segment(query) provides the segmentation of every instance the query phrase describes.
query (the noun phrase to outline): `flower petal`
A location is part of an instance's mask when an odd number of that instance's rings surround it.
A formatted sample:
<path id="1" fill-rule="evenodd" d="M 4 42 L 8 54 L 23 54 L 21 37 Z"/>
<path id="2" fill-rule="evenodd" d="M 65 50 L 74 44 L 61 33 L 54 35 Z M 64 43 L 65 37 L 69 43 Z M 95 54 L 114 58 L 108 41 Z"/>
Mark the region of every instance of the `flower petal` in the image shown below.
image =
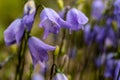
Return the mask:
<path id="1" fill-rule="evenodd" d="M 24 29 L 23 25 L 22 27 L 21 19 L 16 19 L 16 20 L 12 22 L 8 28 L 4 31 L 4 39 L 7 46 L 8 44 L 8 46 L 16 42 L 18 43 L 16 44 L 19 44 L 21 39 L 23 35 Z"/>
<path id="2" fill-rule="evenodd" d="M 80 11 L 74 8 L 73 8 L 69 10 L 67 14 L 66 21 L 70 23 L 72 25 L 73 25 L 71 29 L 73 30 L 82 29 L 82 26 L 88 22 L 88 18 Z"/>
<path id="3" fill-rule="evenodd" d="M 47 50 L 54 50 L 55 48 L 55 47 L 48 45 L 43 42 L 37 38 L 33 37 L 30 37 L 28 41 L 28 44 L 30 51 L 33 61 L 34 67 L 35 65 L 39 60 L 43 62 L 43 61 L 47 61 L 48 59 L 48 55 Z"/>

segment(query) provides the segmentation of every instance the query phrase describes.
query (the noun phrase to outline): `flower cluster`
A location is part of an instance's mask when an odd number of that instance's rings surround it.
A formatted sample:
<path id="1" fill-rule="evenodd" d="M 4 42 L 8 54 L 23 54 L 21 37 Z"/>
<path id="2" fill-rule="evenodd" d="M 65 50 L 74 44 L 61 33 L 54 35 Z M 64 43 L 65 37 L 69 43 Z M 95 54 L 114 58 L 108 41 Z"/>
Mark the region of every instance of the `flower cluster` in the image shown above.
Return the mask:
<path id="1" fill-rule="evenodd" d="M 92 6 L 92 15 L 91 15 L 93 19 L 92 18 L 93 22 L 89 23 L 85 26 L 84 35 L 84 39 L 86 44 L 90 46 L 90 47 L 94 45 L 92 44 L 97 44 L 97 45 L 99 49 L 98 48 L 98 53 L 96 55 L 98 56 L 97 59 L 95 57 L 95 63 L 97 67 L 101 68 L 101 66 L 105 65 L 105 70 L 103 76 L 106 78 L 114 80 L 119 80 L 120 76 L 119 75 L 120 67 L 120 63 L 119 58 L 116 58 L 116 56 L 119 56 L 119 53 L 117 53 L 117 48 L 119 44 L 118 42 L 119 38 L 118 36 L 119 34 L 119 24 L 120 18 L 119 20 L 120 8 L 120 4 L 119 6 L 120 0 L 115 0 L 113 4 L 110 5 L 112 6 L 106 7 L 106 11 L 104 5 L 105 5 L 102 0 L 94 0 Z M 115 23 L 117 23 L 117 27 L 115 27 Z M 112 1 L 108 1 L 109 4 Z M 112 49 L 108 49 L 110 48 L 112 47 Z"/>
<path id="2" fill-rule="evenodd" d="M 114 29 L 113 27 L 114 27 L 113 25 L 114 19 L 112 15 L 111 14 L 108 16 L 102 14 L 103 9 L 104 9 L 102 5 L 104 5 L 102 2 L 102 0 L 96 0 L 93 2 L 93 6 L 95 7 L 92 7 L 93 11 L 94 15 L 92 13 L 93 18 L 94 17 L 96 16 L 98 21 L 98 23 L 97 21 L 94 25 L 92 24 L 87 24 L 85 28 L 84 35 L 84 37 L 86 44 L 90 45 L 94 42 L 96 42 L 99 46 L 102 51 L 104 51 L 107 47 L 112 46 L 115 48 L 117 47 L 117 41 L 118 43 L 117 39 L 118 41 L 117 37 L 117 33 Z M 94 12 L 95 10 L 93 9 L 95 9 L 99 8 L 101 12 L 100 14 L 99 12 L 99 16 L 97 13 L 98 12 L 100 11 L 98 11 L 97 10 L 95 14 Z M 101 21 L 104 20 L 105 20 L 105 23 L 101 25 Z M 99 3 L 99 7 L 98 4 L 96 7 L 95 4 L 96 2 Z M 98 17 L 102 18 L 98 20 Z"/>
<path id="3" fill-rule="evenodd" d="M 34 21 L 36 13 L 36 7 L 34 1 L 35 0 L 30 0 L 25 4 L 24 9 L 24 16 L 21 18 L 19 18 L 12 22 L 4 32 L 4 39 L 7 46 L 9 46 L 15 43 L 19 46 L 22 44 L 22 40 L 23 40 L 25 34 L 27 34 L 28 35 L 27 44 L 28 42 L 28 47 L 30 51 L 34 67 L 37 63 L 41 63 L 41 64 L 48 61 L 48 55 L 47 51 L 51 50 L 51 51 L 56 49 L 56 47 L 49 45 L 45 43 L 39 39 L 35 37 L 29 35 L 29 34 L 32 28 Z M 88 19 L 84 13 L 79 10 L 75 8 L 67 9 L 69 10 L 64 10 L 65 14 L 63 14 L 64 18 L 61 18 L 59 14 L 57 12 L 50 8 L 45 8 L 41 11 L 40 15 L 40 19 L 41 21 L 39 25 L 40 28 L 44 28 L 44 32 L 43 39 L 47 39 L 46 38 L 50 33 L 57 34 L 59 33 L 61 28 L 65 28 L 70 30 L 71 31 L 77 31 L 83 29 L 85 24 L 88 22 Z M 57 73 L 54 79 L 55 80 L 68 80 L 66 76 L 65 75 L 61 73 Z M 44 71 L 43 72 L 44 74 Z"/>
<path id="4" fill-rule="evenodd" d="M 102 66 L 104 63 L 105 65 L 104 77 L 109 78 L 107 79 L 119 80 L 120 76 L 119 77 L 120 65 L 120 60 L 117 60 L 113 58 L 116 56 L 116 53 L 112 53 L 106 54 L 105 53 L 103 54 L 100 56 L 98 56 L 100 57 L 96 59 L 96 63 L 98 67 Z"/>
<path id="5" fill-rule="evenodd" d="M 6 45 L 10 46 L 11 45 L 15 43 L 18 43 L 16 44 L 20 45 L 24 35 L 25 31 L 27 31 L 28 34 L 31 30 L 33 25 L 33 24 L 36 11 L 36 7 L 34 2 L 35 1 L 31 0 L 27 2 L 24 7 L 24 14 L 23 18 L 16 19 L 16 20 L 12 22 L 8 28 L 4 31 L 4 37 Z M 42 61 L 40 62 L 46 61 L 48 60 L 48 56 L 47 51 L 50 50 L 55 50 L 55 47 L 48 45 L 43 42 L 37 38 L 36 37 L 32 37 L 30 36 L 28 40 L 28 44 L 29 48 L 32 58 L 34 66 L 35 66 L 37 62 Z"/>
<path id="6" fill-rule="evenodd" d="M 84 25 L 88 22 L 88 18 L 80 11 L 74 8 L 73 8 L 66 12 L 68 13 L 63 15 L 66 17 L 66 21 L 61 18 L 53 9 L 48 8 L 44 8 L 41 13 L 40 17 L 41 21 L 39 25 L 40 27 L 44 27 L 44 34 L 43 39 L 44 39 L 49 35 L 47 34 L 52 33 L 57 34 L 60 30 L 60 28 L 67 28 L 71 30 L 78 30 L 82 29 Z"/>

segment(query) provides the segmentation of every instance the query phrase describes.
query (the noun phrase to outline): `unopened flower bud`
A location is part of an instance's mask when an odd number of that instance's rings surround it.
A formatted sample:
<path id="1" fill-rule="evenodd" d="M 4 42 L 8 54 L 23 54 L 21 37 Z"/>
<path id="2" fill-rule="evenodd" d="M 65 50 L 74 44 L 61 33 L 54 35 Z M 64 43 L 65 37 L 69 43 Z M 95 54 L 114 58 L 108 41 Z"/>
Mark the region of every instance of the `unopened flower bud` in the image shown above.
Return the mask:
<path id="1" fill-rule="evenodd" d="M 57 0 L 58 5 L 61 10 L 62 10 L 64 6 L 63 1 L 64 0 Z"/>
<path id="2" fill-rule="evenodd" d="M 62 64 L 61 62 L 62 68 L 62 70 L 66 70 L 64 69 L 67 68 L 69 61 L 69 56 L 68 55 L 64 55 L 62 59 Z"/>
<path id="3" fill-rule="evenodd" d="M 24 6 L 24 14 L 31 14 L 35 12 L 36 10 L 36 8 L 34 0 L 29 0 Z"/>

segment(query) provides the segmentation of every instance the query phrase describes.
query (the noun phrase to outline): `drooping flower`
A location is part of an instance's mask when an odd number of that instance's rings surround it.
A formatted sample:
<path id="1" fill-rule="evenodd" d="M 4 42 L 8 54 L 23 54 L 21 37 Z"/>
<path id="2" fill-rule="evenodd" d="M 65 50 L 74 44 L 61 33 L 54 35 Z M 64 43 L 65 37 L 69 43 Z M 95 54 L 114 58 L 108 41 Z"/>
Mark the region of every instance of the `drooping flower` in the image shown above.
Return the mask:
<path id="1" fill-rule="evenodd" d="M 25 28 L 29 31 L 30 31 L 33 25 L 35 13 L 36 13 L 36 7 L 34 1 L 35 0 L 30 0 L 25 4 L 24 8 L 24 12 L 23 21 Z"/>
<path id="2" fill-rule="evenodd" d="M 85 15 L 85 14 L 78 10 L 74 8 L 70 9 L 67 13 L 66 18 L 66 21 L 73 27 L 70 27 L 70 30 L 78 30 L 83 29 L 83 27 L 88 21 L 88 19 Z"/>
<path id="3" fill-rule="evenodd" d="M 37 38 L 35 37 L 30 37 L 28 41 L 28 43 L 29 49 L 32 57 L 34 68 L 37 62 L 38 64 L 38 61 L 44 62 L 42 61 L 48 61 L 48 55 L 47 51 L 50 50 L 55 50 L 55 47 L 51 46 L 47 44 L 46 44 Z"/>
<path id="4" fill-rule="evenodd" d="M 44 34 L 43 39 L 44 39 L 49 35 L 47 34 L 52 33 L 57 34 L 62 26 L 62 28 L 68 28 L 71 26 L 61 18 L 60 17 L 53 9 L 49 8 L 44 8 L 41 13 L 40 15 L 40 19 L 41 21 L 39 25 L 39 27 L 43 27 L 44 29 Z"/>
<path id="5" fill-rule="evenodd" d="M 94 2 L 92 4 L 92 15 L 94 19 L 99 20 L 101 17 L 105 7 L 104 2 L 103 4 L 102 0 L 94 0 Z"/>
<path id="6" fill-rule="evenodd" d="M 24 31 L 24 27 L 22 23 L 22 19 L 16 19 L 16 20 L 12 22 L 9 26 L 4 32 L 4 40 L 7 46 L 9 46 L 13 44 L 13 43 L 17 43 L 19 45 L 23 35 Z"/>
<path id="7" fill-rule="evenodd" d="M 54 76 L 53 80 L 68 80 L 68 78 L 62 73 L 56 73 L 55 78 Z"/>
<path id="8" fill-rule="evenodd" d="M 4 32 L 4 39 L 7 46 L 8 44 L 8 46 L 14 43 L 17 43 L 19 45 L 23 36 L 23 34 L 26 28 L 29 32 L 31 29 L 33 24 L 35 12 L 36 8 L 33 0 L 30 0 L 25 4 L 24 9 L 24 14 L 23 18 L 19 18 L 13 21 L 10 25 Z"/>

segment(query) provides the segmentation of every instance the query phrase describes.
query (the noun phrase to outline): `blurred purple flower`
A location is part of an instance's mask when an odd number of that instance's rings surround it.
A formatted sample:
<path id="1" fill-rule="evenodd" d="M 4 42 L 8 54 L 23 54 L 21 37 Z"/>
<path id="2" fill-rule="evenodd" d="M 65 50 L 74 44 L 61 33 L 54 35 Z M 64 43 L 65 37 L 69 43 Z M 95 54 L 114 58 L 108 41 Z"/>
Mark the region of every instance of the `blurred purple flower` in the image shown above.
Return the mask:
<path id="1" fill-rule="evenodd" d="M 120 0 L 115 0 L 114 5 L 113 3 L 114 7 L 114 12 L 115 18 L 117 22 L 119 29 L 120 27 Z"/>
<path id="2" fill-rule="evenodd" d="M 62 73 L 56 73 L 55 78 L 54 76 L 53 80 L 68 80 L 68 78 Z"/>
<path id="3" fill-rule="evenodd" d="M 120 0 L 115 0 L 114 5 L 113 3 L 114 7 L 114 14 L 117 14 L 115 15 L 120 14 Z"/>
<path id="4" fill-rule="evenodd" d="M 105 7 L 104 2 L 103 4 L 102 0 L 94 0 L 94 2 L 92 4 L 92 14 L 93 18 L 96 18 L 94 19 L 99 20 L 101 17 Z"/>
<path id="5" fill-rule="evenodd" d="M 105 41 L 105 45 L 107 46 L 111 46 L 116 47 L 117 45 L 117 38 L 116 34 L 111 27 L 110 29 L 109 27 L 108 32 L 106 35 L 107 35 Z"/>
<path id="6" fill-rule="evenodd" d="M 85 28 L 83 27 L 88 21 L 88 19 L 85 14 L 78 10 L 74 8 L 70 9 L 67 13 L 66 20 L 72 27 L 70 27 L 70 30 L 79 30 Z"/>
<path id="7" fill-rule="evenodd" d="M 113 78 L 114 72 L 114 64 L 115 66 L 114 60 L 108 60 L 106 63 L 106 65 L 104 75 L 106 78 Z"/>
<path id="8" fill-rule="evenodd" d="M 116 65 L 115 74 L 114 80 L 120 80 L 120 60 L 118 60 Z"/>
<path id="9" fill-rule="evenodd" d="M 48 45 L 43 42 L 37 38 L 33 37 L 30 37 L 28 41 L 28 43 L 29 49 L 32 57 L 34 68 L 37 62 L 38 64 L 38 61 L 42 61 L 40 62 L 46 61 L 44 62 L 48 61 L 48 55 L 47 51 L 50 50 L 55 50 L 55 47 Z"/>
<path id="10" fill-rule="evenodd" d="M 102 27 L 100 28 L 99 26 L 99 30 L 97 34 L 96 41 L 97 43 L 101 44 L 102 43 L 103 45 L 104 41 L 106 34 L 106 28 Z"/>
<path id="11" fill-rule="evenodd" d="M 87 45 L 91 45 L 95 37 L 96 33 L 93 28 L 93 30 L 91 30 L 91 26 L 92 25 L 88 24 L 85 26 L 84 33 L 84 38 L 85 42 Z"/>
<path id="12" fill-rule="evenodd" d="M 104 52 L 103 54 L 99 56 L 99 57 L 95 59 L 95 63 L 97 67 L 98 67 L 102 66 L 105 62 L 106 58 L 106 54 Z"/>
<path id="13" fill-rule="evenodd" d="M 50 34 L 48 33 L 52 33 L 57 34 L 60 30 L 61 26 L 63 28 L 68 28 L 71 26 L 61 18 L 60 17 L 53 9 L 49 8 L 44 8 L 41 13 L 40 15 L 40 19 L 41 21 L 39 25 L 39 27 L 43 27 L 44 29 L 44 34 L 43 39 L 44 39 Z"/>
<path id="14" fill-rule="evenodd" d="M 113 53 L 109 53 L 106 58 L 105 70 L 104 75 L 106 78 L 113 78 L 111 79 L 115 78 L 113 79 L 116 80 L 118 79 L 114 79 L 118 76 L 118 72 L 120 72 L 116 70 L 120 69 L 118 62 L 119 64 L 119 60 L 113 59 L 113 57 L 117 54 Z M 117 66 L 116 67 L 116 65 L 117 65 Z"/>
<path id="15" fill-rule="evenodd" d="M 99 44 L 101 49 L 103 49 L 105 47 L 106 48 L 110 46 L 115 47 L 117 46 L 117 37 L 115 32 L 112 28 L 111 26 L 107 25 L 105 26 L 100 28 L 99 32 L 98 33 L 96 38 L 96 42 Z"/>
<path id="16" fill-rule="evenodd" d="M 9 46 L 13 44 L 13 43 L 17 43 L 19 45 L 23 35 L 24 31 L 24 27 L 22 23 L 22 19 L 16 19 L 16 20 L 12 22 L 9 26 L 4 32 L 4 40 L 7 46 Z"/>

